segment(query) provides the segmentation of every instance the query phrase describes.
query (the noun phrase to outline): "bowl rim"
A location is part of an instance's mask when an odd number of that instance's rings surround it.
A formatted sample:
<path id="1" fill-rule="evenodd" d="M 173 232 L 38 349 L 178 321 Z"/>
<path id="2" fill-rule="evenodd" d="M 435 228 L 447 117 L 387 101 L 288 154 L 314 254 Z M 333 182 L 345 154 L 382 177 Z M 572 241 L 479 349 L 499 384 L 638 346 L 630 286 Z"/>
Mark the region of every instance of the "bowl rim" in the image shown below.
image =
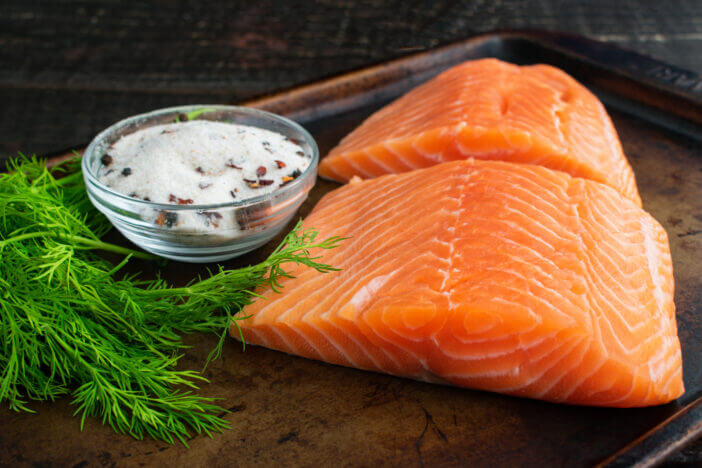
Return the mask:
<path id="1" fill-rule="evenodd" d="M 162 108 L 145 113 L 133 115 L 116 122 L 99 132 L 88 145 L 81 159 L 81 167 L 86 183 L 86 190 L 97 189 L 119 199 L 132 203 L 137 207 L 146 207 L 172 211 L 200 211 L 233 207 L 245 207 L 270 200 L 279 196 L 290 195 L 300 191 L 304 183 L 311 175 L 315 178 L 319 159 L 319 150 L 316 141 L 308 131 L 299 124 L 288 118 L 271 112 L 249 107 L 232 105 L 212 104 L 192 104 Z M 172 112 L 185 113 L 203 109 L 212 110 L 228 110 L 270 119 L 291 127 L 303 135 L 311 149 L 311 159 L 310 163 L 303 173 L 294 180 L 275 191 L 253 197 L 235 201 L 229 201 L 220 203 L 183 205 L 153 202 L 130 197 L 115 191 L 101 182 L 89 167 L 88 162 L 89 156 L 95 152 L 97 145 L 117 129 L 139 120 L 144 120 Z"/>

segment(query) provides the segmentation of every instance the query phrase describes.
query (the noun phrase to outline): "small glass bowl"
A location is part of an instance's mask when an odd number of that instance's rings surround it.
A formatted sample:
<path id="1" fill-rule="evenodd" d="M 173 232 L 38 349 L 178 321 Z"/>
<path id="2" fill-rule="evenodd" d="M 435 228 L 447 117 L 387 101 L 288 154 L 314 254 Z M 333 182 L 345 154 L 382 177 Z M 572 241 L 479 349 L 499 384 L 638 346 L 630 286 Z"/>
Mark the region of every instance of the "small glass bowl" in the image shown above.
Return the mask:
<path id="1" fill-rule="evenodd" d="M 284 117 L 251 108 L 217 105 L 192 105 L 162 109 L 125 119 L 109 127 L 96 136 L 86 149 L 81 163 L 88 195 L 94 206 L 105 215 L 120 232 L 133 243 L 154 254 L 179 261 L 201 263 L 221 261 L 241 255 L 259 247 L 275 237 L 288 224 L 315 184 L 319 154 L 316 142 L 303 127 Z M 110 146 L 121 137 L 144 128 L 179 121 L 182 114 L 198 115 L 192 119 L 226 122 L 252 126 L 276 132 L 296 141 L 311 163 L 299 177 L 273 192 L 244 200 L 205 205 L 181 205 L 154 203 L 117 193 L 100 182 L 97 177 L 102 157 Z M 213 213 L 217 220 L 229 218 L 229 223 L 221 223 L 220 227 L 206 226 L 184 230 L 168 221 L 180 217 L 209 215 Z"/>

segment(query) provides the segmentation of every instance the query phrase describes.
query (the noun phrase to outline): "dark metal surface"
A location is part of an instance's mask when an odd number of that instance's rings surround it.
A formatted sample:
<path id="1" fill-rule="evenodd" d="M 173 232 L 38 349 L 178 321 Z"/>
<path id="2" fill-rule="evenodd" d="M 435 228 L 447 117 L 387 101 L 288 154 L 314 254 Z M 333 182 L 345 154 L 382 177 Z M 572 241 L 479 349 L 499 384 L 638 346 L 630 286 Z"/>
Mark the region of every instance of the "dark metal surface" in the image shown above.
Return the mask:
<path id="1" fill-rule="evenodd" d="M 562 36 L 507 34 L 480 37 L 256 101 L 255 105 L 293 116 L 304 123 L 318 140 L 322 155 L 377 107 L 448 66 L 469 58 L 496 56 L 523 63 L 546 62 L 561 67 L 604 96 L 616 96 L 612 116 L 636 175 L 645 208 L 664 225 L 669 235 L 674 263 L 679 334 L 682 344 L 686 395 L 666 406 L 636 409 L 587 408 L 552 404 L 463 389 L 428 384 L 315 362 L 256 347 L 248 347 L 244 353 L 233 340 L 225 346 L 224 355 L 205 371 L 211 383 L 203 387 L 201 393 L 220 397 L 234 429 L 211 439 L 200 435 L 189 441 L 190 449 L 149 440 L 139 442 L 115 434 L 92 419 L 81 434 L 67 400 L 34 405 L 36 415 L 16 414 L 0 408 L 0 464 L 47 465 L 150 465 L 171 466 L 297 464 L 310 466 L 346 464 L 359 465 L 585 466 L 600 463 L 622 466 L 637 462 L 645 467 L 658 463 L 700 433 L 699 399 L 702 395 L 702 274 L 702 142 L 661 127 L 661 117 L 670 127 L 681 121 L 695 129 L 699 103 L 694 96 L 682 96 L 667 83 L 628 79 L 628 70 L 620 70 L 598 56 L 585 56 Z M 183 366 L 198 369 L 217 338 L 192 335 Z M 195 266 L 172 263 L 164 272 L 165 278 L 180 283 L 200 271 Z M 338 185 L 321 180 L 300 212 L 304 217 L 322 194 Z M 228 264 L 234 266 L 260 260 L 274 244 Z M 131 267 L 152 275 L 153 265 L 137 263 Z M 641 109 L 649 110 L 659 117 L 650 121 Z"/>
<path id="2" fill-rule="evenodd" d="M 621 450 L 598 465 L 607 468 L 637 466 L 650 466 L 666 458 L 697 438 L 702 432 L 702 396 L 658 425 L 650 431 L 637 439 Z"/>

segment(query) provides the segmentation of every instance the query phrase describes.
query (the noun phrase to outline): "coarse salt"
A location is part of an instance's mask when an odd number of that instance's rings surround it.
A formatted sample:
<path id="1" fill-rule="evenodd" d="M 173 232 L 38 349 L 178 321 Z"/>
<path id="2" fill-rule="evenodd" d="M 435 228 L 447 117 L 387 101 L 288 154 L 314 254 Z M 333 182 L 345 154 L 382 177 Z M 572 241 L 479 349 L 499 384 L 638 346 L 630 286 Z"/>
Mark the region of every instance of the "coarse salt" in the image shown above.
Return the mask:
<path id="1" fill-rule="evenodd" d="M 114 191 L 131 197 L 162 204 L 201 205 L 242 201 L 276 191 L 303 173 L 312 161 L 297 143 L 278 133 L 252 126 L 202 120 L 166 124 L 146 128 L 124 136 L 108 148 L 98 172 L 98 180 Z M 178 212 L 178 216 L 165 217 L 162 211 L 152 210 L 151 219 L 157 224 L 182 230 L 203 231 L 214 229 L 238 229 L 236 220 L 227 218 L 214 211 L 195 213 Z"/>

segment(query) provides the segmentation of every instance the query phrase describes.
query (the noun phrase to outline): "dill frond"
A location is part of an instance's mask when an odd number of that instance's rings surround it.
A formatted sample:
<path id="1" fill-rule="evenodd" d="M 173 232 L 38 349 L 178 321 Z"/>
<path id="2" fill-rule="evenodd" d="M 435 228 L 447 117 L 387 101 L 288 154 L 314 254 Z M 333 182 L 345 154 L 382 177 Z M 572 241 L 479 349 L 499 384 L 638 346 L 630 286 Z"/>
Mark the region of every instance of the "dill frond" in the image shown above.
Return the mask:
<path id="1" fill-rule="evenodd" d="M 111 228 L 109 221 L 94 209 L 87 198 L 77 159 L 49 168 L 40 160 L 23 156 L 9 163 L 9 172 L 0 174 L 0 390 L 0 399 L 17 411 L 30 411 L 29 400 L 52 400 L 69 394 L 82 425 L 87 417 L 95 417 L 118 432 L 140 439 L 147 436 L 170 442 L 186 442 L 191 433 L 211 435 L 230 426 L 220 415 L 227 413 L 210 398 L 197 395 L 198 383 L 206 380 L 199 372 L 175 370 L 183 346 L 181 336 L 188 333 L 217 333 L 221 339 L 206 361 L 219 356 L 230 324 L 243 317 L 236 315 L 256 298 L 254 289 L 265 284 L 279 292 L 281 278 L 289 276 L 283 265 L 296 262 L 324 273 L 335 270 L 310 252 L 336 247 L 343 238 L 335 237 L 317 241 L 318 232 L 296 226 L 265 262 L 236 270 L 218 269 L 215 273 L 181 288 L 171 287 L 161 279 L 145 280 L 118 274 L 130 257 L 153 258 L 147 254 L 100 241 Z M 125 256 L 117 266 L 95 254 L 101 249 Z"/>

